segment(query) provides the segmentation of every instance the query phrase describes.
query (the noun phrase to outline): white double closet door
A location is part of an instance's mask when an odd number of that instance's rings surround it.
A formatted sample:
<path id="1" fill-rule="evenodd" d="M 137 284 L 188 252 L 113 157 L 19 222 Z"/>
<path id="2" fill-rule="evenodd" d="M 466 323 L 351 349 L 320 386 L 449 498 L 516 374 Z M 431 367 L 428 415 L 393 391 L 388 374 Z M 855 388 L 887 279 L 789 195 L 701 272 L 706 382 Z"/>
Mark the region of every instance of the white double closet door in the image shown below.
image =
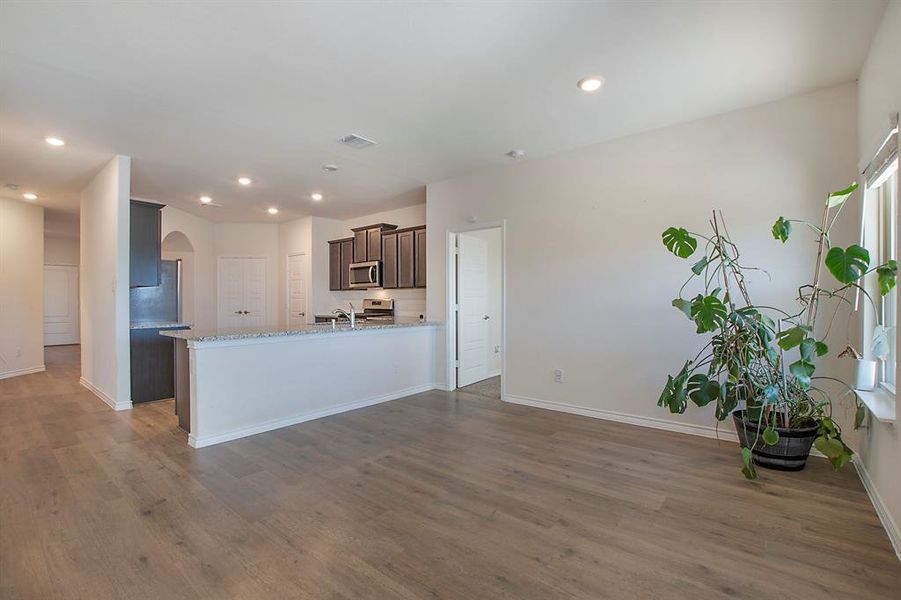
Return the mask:
<path id="1" fill-rule="evenodd" d="M 220 257 L 219 262 L 219 312 L 218 323 L 222 328 L 261 327 L 267 325 L 267 314 L 266 273 L 267 259 L 254 257 Z"/>

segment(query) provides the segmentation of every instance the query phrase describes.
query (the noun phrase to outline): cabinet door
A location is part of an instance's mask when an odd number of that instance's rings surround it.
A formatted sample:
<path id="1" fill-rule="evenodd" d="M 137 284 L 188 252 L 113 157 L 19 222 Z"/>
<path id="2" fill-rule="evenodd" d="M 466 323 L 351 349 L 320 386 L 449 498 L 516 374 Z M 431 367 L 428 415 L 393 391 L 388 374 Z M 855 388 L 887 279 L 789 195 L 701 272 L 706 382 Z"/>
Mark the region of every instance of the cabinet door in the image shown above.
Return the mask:
<path id="1" fill-rule="evenodd" d="M 367 230 L 363 230 L 354 232 L 353 247 L 353 258 L 352 262 L 367 262 L 368 242 Z"/>
<path id="2" fill-rule="evenodd" d="M 367 230 L 367 256 L 366 260 L 371 261 L 382 260 L 382 250 L 381 241 L 382 233 L 381 228 L 374 228 Z"/>
<path id="3" fill-rule="evenodd" d="M 341 244 L 338 242 L 329 242 L 329 290 L 342 290 L 341 251 Z"/>
<path id="4" fill-rule="evenodd" d="M 130 331 L 131 345 L 131 394 L 133 403 L 138 403 L 166 399 L 174 397 L 174 348 L 172 339 L 159 335 L 159 329 L 138 329 Z"/>
<path id="5" fill-rule="evenodd" d="M 130 201 L 130 226 L 129 275 L 130 287 L 152 287 L 160 285 L 161 242 L 161 205 L 137 201 Z"/>
<path id="6" fill-rule="evenodd" d="M 398 242 L 398 288 L 410 288 L 414 287 L 415 280 L 414 265 L 414 249 L 415 243 L 413 231 L 404 231 L 397 234 Z"/>
<path id="7" fill-rule="evenodd" d="M 383 279 L 383 288 L 398 288 L 398 246 L 397 241 L 398 235 L 393 233 L 387 233 L 381 236 Z"/>
<path id="8" fill-rule="evenodd" d="M 341 243 L 341 263 L 340 268 L 341 274 L 341 290 L 350 290 L 349 270 L 351 262 L 354 262 L 355 245 L 354 240 L 347 240 L 342 242 Z"/>
<path id="9" fill-rule="evenodd" d="M 415 242 L 414 247 L 415 283 L 415 287 L 426 287 L 426 229 L 418 229 L 414 231 Z"/>

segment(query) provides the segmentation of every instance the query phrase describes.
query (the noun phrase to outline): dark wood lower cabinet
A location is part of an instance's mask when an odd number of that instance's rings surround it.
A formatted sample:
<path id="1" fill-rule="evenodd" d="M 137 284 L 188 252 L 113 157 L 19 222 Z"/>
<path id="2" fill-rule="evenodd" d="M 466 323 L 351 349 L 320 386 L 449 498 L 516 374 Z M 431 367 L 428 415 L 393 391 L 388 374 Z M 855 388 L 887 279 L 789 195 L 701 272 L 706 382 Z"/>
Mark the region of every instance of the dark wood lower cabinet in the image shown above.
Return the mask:
<path id="1" fill-rule="evenodd" d="M 134 329 L 130 331 L 131 349 L 131 396 L 133 404 L 171 398 L 175 397 L 175 376 L 173 339 L 160 335 L 158 329 Z"/>

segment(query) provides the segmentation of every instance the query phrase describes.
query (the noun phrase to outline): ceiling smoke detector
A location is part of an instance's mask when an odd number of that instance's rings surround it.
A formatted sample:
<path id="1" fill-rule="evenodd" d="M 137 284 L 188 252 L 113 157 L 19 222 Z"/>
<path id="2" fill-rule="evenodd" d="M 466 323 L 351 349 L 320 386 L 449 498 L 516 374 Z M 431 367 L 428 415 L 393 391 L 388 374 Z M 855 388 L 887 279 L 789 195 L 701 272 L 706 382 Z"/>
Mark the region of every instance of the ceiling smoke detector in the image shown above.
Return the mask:
<path id="1" fill-rule="evenodd" d="M 510 158 L 515 159 L 520 159 L 524 158 L 526 154 L 524 150 L 519 149 L 515 149 L 506 153 L 505 155 Z"/>
<path id="2" fill-rule="evenodd" d="M 338 171 L 338 166 L 333 164 L 326 164 L 322 166 L 322 170 L 330 173 Z"/>
<path id="3" fill-rule="evenodd" d="M 338 142 L 355 149 L 364 149 L 376 144 L 378 142 L 356 134 L 349 134 L 339 139 Z"/>

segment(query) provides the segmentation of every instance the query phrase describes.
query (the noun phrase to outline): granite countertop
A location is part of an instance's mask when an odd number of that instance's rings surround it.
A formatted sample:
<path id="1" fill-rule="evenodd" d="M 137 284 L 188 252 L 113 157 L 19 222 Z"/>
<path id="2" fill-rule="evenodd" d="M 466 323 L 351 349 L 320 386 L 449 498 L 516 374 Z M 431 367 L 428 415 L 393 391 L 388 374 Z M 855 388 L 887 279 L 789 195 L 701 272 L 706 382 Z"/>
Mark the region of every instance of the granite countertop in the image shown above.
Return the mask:
<path id="1" fill-rule="evenodd" d="M 145 329 L 161 329 L 178 328 L 185 329 L 191 327 L 191 323 L 176 321 L 155 321 L 151 322 L 136 322 L 130 324 L 130 330 Z"/>
<path id="2" fill-rule="evenodd" d="M 393 323 L 379 322 L 361 323 L 352 328 L 346 324 L 339 324 L 333 329 L 330 323 L 318 324 L 309 324 L 289 329 L 278 327 L 270 327 L 235 329 L 219 329 L 215 328 L 205 329 L 172 330 L 162 331 L 160 335 L 195 342 L 204 342 L 299 336 L 314 334 L 327 334 L 353 332 L 361 332 L 370 330 L 432 326 L 439 326 L 444 323 L 431 321 L 421 321 L 417 318 L 397 318 Z"/>

